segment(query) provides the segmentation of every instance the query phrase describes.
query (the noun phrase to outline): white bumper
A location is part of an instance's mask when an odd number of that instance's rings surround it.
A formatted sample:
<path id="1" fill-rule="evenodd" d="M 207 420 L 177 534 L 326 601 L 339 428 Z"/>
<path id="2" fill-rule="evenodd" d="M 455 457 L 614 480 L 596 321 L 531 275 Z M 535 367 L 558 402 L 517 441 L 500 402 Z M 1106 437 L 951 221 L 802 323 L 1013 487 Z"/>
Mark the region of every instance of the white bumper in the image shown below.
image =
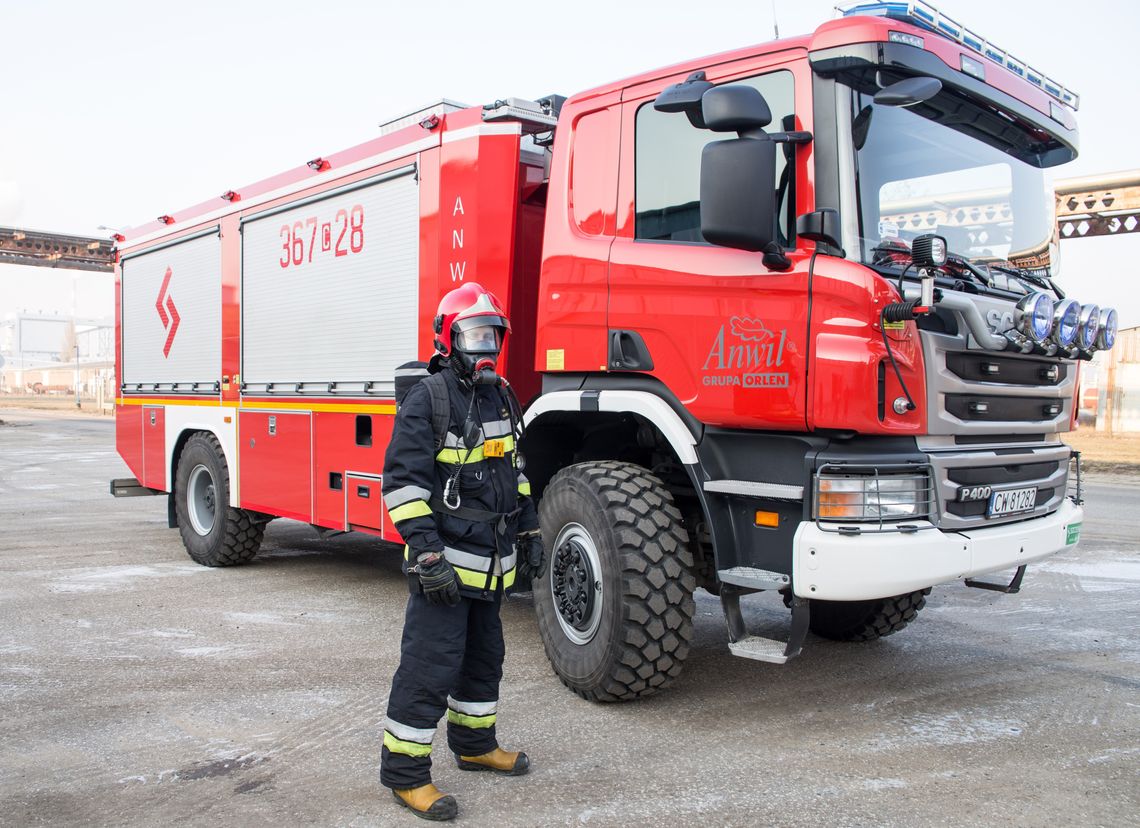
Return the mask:
<path id="1" fill-rule="evenodd" d="M 793 583 L 796 596 L 830 600 L 862 600 L 892 596 L 938 584 L 1034 563 L 1076 543 L 1084 510 L 1066 497 L 1054 514 L 1021 522 L 960 532 L 945 532 L 927 528 L 911 534 L 866 532 L 856 535 L 821 531 L 813 522 L 801 522 L 793 544 Z"/>

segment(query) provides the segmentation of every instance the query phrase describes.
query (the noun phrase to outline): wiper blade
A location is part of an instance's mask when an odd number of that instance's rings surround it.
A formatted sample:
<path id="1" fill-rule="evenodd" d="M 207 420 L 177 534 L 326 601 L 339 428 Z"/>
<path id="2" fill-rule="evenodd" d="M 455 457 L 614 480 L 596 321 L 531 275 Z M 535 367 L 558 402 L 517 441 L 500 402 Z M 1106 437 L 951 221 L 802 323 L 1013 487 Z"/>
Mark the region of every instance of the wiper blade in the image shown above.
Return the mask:
<path id="1" fill-rule="evenodd" d="M 1051 290 L 1056 294 L 1059 299 L 1065 299 L 1065 294 L 1050 278 L 1039 276 L 1029 271 L 1013 266 L 1008 266 L 991 263 L 987 266 L 992 270 L 1010 275 L 1022 280 L 1030 282 L 1040 287 Z"/>

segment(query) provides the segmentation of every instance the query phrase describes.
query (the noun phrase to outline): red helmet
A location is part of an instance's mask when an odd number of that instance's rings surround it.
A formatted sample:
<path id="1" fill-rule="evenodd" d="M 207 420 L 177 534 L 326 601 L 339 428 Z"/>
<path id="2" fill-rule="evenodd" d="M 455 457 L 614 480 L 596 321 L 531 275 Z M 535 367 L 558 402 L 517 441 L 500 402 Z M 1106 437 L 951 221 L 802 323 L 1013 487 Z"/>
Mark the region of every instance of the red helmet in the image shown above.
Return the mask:
<path id="1" fill-rule="evenodd" d="M 496 296 L 475 282 L 469 282 L 449 292 L 441 299 L 434 322 L 435 348 L 444 356 L 450 356 L 455 333 L 481 326 L 495 326 L 503 329 L 500 345 L 510 327 L 509 320 Z"/>

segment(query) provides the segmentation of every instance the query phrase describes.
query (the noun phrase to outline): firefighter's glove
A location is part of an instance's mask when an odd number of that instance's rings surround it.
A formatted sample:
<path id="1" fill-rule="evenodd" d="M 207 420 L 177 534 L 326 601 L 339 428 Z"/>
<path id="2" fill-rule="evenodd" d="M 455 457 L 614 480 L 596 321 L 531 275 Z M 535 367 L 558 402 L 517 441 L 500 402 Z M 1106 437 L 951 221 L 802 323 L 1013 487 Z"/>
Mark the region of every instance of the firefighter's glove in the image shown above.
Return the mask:
<path id="1" fill-rule="evenodd" d="M 455 571 L 449 562 L 438 552 L 426 552 L 417 556 L 415 565 L 408 570 L 417 576 L 424 596 L 432 604 L 453 607 L 460 603 L 459 585 Z"/>
<path id="2" fill-rule="evenodd" d="M 518 533 L 516 544 L 516 551 L 518 555 L 519 573 L 521 577 L 533 580 L 542 578 L 546 573 L 548 561 L 540 531 L 536 529 Z"/>

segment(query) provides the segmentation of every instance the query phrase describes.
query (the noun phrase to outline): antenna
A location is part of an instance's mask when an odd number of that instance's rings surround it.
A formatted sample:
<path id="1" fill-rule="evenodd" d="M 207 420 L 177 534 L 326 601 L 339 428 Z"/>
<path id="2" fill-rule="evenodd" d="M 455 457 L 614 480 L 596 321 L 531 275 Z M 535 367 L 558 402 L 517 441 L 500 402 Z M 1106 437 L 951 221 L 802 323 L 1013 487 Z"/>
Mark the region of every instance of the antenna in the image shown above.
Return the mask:
<path id="1" fill-rule="evenodd" d="M 774 37 L 778 40 L 780 36 L 779 33 L 777 16 L 776 9 L 776 0 L 771 0 L 772 12 L 774 31 Z"/>

